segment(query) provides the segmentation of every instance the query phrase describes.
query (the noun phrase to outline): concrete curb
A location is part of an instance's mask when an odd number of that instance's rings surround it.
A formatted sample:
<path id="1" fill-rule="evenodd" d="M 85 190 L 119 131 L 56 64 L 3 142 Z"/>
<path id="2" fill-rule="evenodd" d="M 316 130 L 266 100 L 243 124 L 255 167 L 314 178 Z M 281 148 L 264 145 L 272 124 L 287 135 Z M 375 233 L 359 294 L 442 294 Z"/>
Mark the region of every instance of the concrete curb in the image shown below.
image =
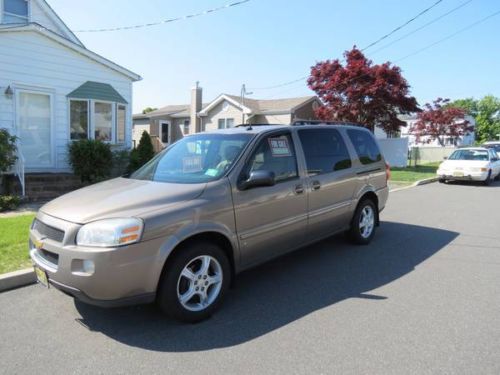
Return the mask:
<path id="1" fill-rule="evenodd" d="M 399 188 L 397 188 L 389 191 L 391 193 L 412 188 L 418 186 L 424 185 L 436 182 L 440 179 L 437 177 L 432 177 L 434 178 L 430 178 L 417 181 L 414 183 L 410 185 Z"/>
<path id="2" fill-rule="evenodd" d="M 0 275 L 0 292 L 6 291 L 12 289 L 36 283 L 36 276 L 32 267 L 27 269 L 21 270 L 8 273 Z"/>
<path id="3" fill-rule="evenodd" d="M 440 179 L 437 177 L 433 177 L 431 178 L 425 179 L 418 181 L 413 184 L 413 186 L 418 186 L 427 184 L 436 182 Z"/>

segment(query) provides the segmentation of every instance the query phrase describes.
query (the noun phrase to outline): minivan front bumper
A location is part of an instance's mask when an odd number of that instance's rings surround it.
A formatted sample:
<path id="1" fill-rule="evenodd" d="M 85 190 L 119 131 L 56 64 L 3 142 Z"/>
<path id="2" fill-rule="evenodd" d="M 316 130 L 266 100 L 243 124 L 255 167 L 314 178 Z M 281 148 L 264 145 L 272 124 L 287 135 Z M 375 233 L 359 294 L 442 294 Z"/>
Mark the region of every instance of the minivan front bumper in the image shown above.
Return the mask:
<path id="1" fill-rule="evenodd" d="M 30 256 L 35 266 L 46 272 L 50 285 L 86 303 L 105 307 L 122 306 L 132 304 L 153 302 L 157 286 L 161 271 L 160 249 L 163 241 L 159 239 L 147 241 L 116 248 L 94 248 L 75 245 L 76 234 L 81 225 L 61 220 L 39 212 L 36 219 L 37 221 L 30 231 Z"/>

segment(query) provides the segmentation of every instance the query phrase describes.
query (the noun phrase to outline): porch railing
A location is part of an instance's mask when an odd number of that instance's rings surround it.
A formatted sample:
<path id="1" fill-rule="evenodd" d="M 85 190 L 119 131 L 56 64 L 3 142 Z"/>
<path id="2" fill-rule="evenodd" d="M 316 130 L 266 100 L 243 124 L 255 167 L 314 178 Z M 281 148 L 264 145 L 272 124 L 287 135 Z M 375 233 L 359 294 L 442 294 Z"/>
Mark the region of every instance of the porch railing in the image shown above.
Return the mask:
<path id="1" fill-rule="evenodd" d="M 24 198 L 25 194 L 25 159 L 23 154 L 21 150 L 19 142 L 18 141 L 16 145 L 17 147 L 17 160 L 14 166 L 14 173 L 19 179 L 21 186 L 22 195 Z"/>

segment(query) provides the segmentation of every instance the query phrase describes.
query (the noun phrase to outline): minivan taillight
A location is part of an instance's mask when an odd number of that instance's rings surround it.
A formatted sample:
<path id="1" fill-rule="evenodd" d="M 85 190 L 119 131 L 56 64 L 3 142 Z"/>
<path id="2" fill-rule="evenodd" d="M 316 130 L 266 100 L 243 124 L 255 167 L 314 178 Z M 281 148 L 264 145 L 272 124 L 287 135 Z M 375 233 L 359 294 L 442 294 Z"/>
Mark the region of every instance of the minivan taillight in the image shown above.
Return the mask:
<path id="1" fill-rule="evenodd" d="M 390 166 L 386 161 L 385 165 L 386 169 L 385 168 L 386 174 L 386 179 L 387 181 L 390 180 L 391 177 L 391 173 Z"/>

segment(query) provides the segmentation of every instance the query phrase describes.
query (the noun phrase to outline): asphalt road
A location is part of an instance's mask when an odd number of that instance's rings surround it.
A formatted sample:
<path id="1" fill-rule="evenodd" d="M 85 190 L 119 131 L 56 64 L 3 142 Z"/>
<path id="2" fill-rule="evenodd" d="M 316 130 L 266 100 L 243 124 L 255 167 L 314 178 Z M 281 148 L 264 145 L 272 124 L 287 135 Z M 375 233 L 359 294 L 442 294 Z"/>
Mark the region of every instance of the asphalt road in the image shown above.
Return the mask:
<path id="1" fill-rule="evenodd" d="M 0 374 L 132 373 L 249 374 L 295 373 L 308 374 L 500 374 L 500 183 L 487 187 L 476 185 L 442 185 L 438 183 L 394 192 L 382 217 L 383 222 L 372 245 L 364 247 L 351 246 L 342 236 L 324 241 L 242 274 L 226 300 L 222 310 L 210 320 L 197 325 L 183 325 L 164 319 L 153 306 L 106 310 L 83 305 L 53 289 L 47 290 L 37 285 L 0 294 Z"/>

